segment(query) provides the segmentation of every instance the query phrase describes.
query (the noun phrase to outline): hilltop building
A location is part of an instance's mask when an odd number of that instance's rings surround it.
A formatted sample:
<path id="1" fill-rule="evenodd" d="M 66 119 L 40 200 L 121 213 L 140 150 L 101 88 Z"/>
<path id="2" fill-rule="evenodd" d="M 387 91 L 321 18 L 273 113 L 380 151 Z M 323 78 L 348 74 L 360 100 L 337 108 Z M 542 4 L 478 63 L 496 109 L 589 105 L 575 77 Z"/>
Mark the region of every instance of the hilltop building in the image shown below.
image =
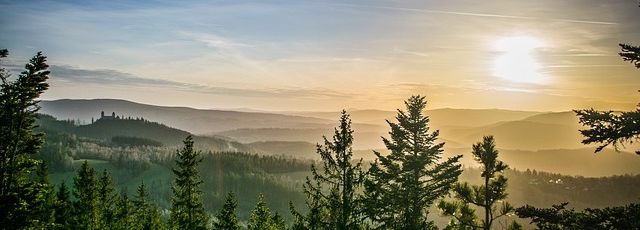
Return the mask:
<path id="1" fill-rule="evenodd" d="M 115 112 L 112 112 L 111 116 L 105 116 L 104 110 L 103 112 L 102 110 L 100 119 L 111 120 L 116 119 L 120 119 L 120 117 L 115 115 Z"/>

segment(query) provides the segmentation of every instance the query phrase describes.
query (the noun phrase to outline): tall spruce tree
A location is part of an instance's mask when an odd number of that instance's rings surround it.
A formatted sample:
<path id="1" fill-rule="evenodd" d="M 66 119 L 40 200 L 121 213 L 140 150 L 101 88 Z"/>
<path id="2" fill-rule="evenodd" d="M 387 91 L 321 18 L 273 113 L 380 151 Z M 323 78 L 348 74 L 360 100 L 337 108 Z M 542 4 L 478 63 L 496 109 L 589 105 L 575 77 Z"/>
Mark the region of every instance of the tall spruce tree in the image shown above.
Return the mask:
<path id="1" fill-rule="evenodd" d="M 158 207 L 150 200 L 148 192 L 144 183 L 141 183 L 137 190 L 136 196 L 132 203 L 133 203 L 134 221 L 134 228 L 142 230 L 156 230 L 165 229 Z"/>
<path id="2" fill-rule="evenodd" d="M 85 160 L 74 178 L 73 194 L 76 200 L 73 203 L 73 229 L 100 229 L 101 219 L 100 213 L 99 198 L 98 179 L 97 181 L 95 170 L 89 166 L 87 161 Z"/>
<path id="3" fill-rule="evenodd" d="M 39 108 L 37 99 L 49 86 L 46 82 L 50 73 L 44 56 L 39 51 L 25 66 L 25 70 L 13 81 L 9 79 L 11 75 L 5 68 L 0 68 L 0 160 L 0 199 L 0 226 L 10 229 L 19 229 L 28 227 L 36 214 L 32 214 L 34 203 L 38 198 L 34 197 L 41 193 L 35 190 L 46 189 L 47 185 L 42 185 L 30 178 L 37 168 L 39 162 L 31 157 L 38 152 L 43 142 L 43 134 L 32 132 L 37 125 L 35 121 L 37 112 Z M 9 55 L 7 49 L 0 49 L 0 61 Z"/>
<path id="4" fill-rule="evenodd" d="M 202 192 L 199 187 L 203 182 L 198 174 L 197 165 L 203 160 L 198 156 L 200 152 L 194 150 L 193 147 L 194 142 L 192 136 L 188 136 L 184 141 L 184 147 L 177 151 L 176 167 L 172 170 L 175 176 L 174 183 L 172 187 L 173 195 L 171 202 L 171 208 L 170 221 L 173 228 L 180 229 L 206 229 L 208 220 L 208 216 L 205 213 L 202 200 Z"/>
<path id="5" fill-rule="evenodd" d="M 461 156 L 457 156 L 441 161 L 444 143 L 436 143 L 439 134 L 438 130 L 431 133 L 428 124 L 429 118 L 422 114 L 427 102 L 423 96 L 412 96 L 405 102 L 406 111 L 398 110 L 397 123 L 387 122 L 391 128 L 390 139 L 383 138 L 384 143 L 391 153 L 386 156 L 374 151 L 378 159 L 372 163 L 364 183 L 365 209 L 367 216 L 373 223 L 375 228 L 388 229 L 404 229 L 411 230 L 435 228 L 433 222 L 428 220 L 428 209 L 436 200 L 446 195 L 455 183 L 461 172 L 461 166 L 458 162 Z"/>
<path id="6" fill-rule="evenodd" d="M 135 215 L 133 206 L 131 201 L 128 196 L 127 192 L 124 190 L 122 190 L 116 201 L 116 209 L 114 210 L 113 223 L 111 225 L 110 229 L 121 230 L 136 229 L 137 225 L 135 224 L 141 220 L 135 219 Z"/>
<path id="7" fill-rule="evenodd" d="M 47 166 L 44 162 L 40 162 L 36 174 L 36 178 L 34 182 L 34 187 L 28 192 L 34 193 L 29 196 L 35 198 L 32 202 L 30 223 L 29 226 L 30 229 L 51 229 L 55 227 L 54 211 L 55 207 L 55 191 L 54 186 L 49 183 L 48 176 L 48 170 Z"/>
<path id="8" fill-rule="evenodd" d="M 70 197 L 70 192 L 63 181 L 60 185 L 56 194 L 56 202 L 54 211 L 55 215 L 55 229 L 65 230 L 72 229 L 71 223 L 72 205 Z"/>
<path id="9" fill-rule="evenodd" d="M 236 216 L 237 202 L 234 193 L 231 192 L 227 194 L 223 207 L 216 217 L 216 221 L 214 224 L 214 230 L 236 230 L 241 229 L 237 215 Z"/>
<path id="10" fill-rule="evenodd" d="M 513 212 L 514 208 L 507 202 L 503 201 L 507 196 L 506 190 L 507 184 L 507 179 L 503 174 L 508 166 L 498 159 L 498 153 L 493 136 L 484 136 L 483 141 L 473 145 L 472 152 L 474 158 L 481 166 L 481 176 L 483 179 L 483 184 L 478 186 L 476 185 L 471 186 L 467 182 L 463 183 L 457 183 L 453 188 L 454 196 L 460 201 L 447 202 L 449 201 L 441 201 L 438 206 L 442 210 L 445 215 L 454 217 L 455 221 L 451 222 L 450 226 L 460 229 L 480 229 L 491 230 L 494 220 Z M 484 218 L 481 219 L 476 216 L 475 211 L 470 205 L 474 205 L 480 207 L 484 212 Z M 496 206 L 497 201 L 501 203 L 500 209 Z"/>
<path id="11" fill-rule="evenodd" d="M 250 218 L 248 222 L 248 230 L 278 230 L 275 225 L 272 218 L 270 209 L 268 208 L 263 195 L 260 193 L 256 207 L 251 211 Z"/>
<path id="12" fill-rule="evenodd" d="M 339 128 L 334 129 L 334 137 L 330 140 L 323 136 L 324 145 L 317 145 L 317 152 L 320 156 L 322 160 L 322 168 L 320 173 L 313 164 L 311 168 L 313 179 L 308 178 L 304 186 L 304 191 L 307 196 L 307 203 L 309 206 L 308 222 L 309 227 L 318 228 L 343 230 L 352 229 L 361 229 L 360 202 L 356 192 L 362 185 L 364 174 L 361 167 L 363 161 L 361 160 L 354 164 L 352 157 L 353 130 L 351 128 L 351 121 L 347 112 L 343 110 L 341 115 Z M 322 214 L 326 215 L 326 217 L 318 216 Z"/>
<path id="13" fill-rule="evenodd" d="M 101 228 L 111 229 L 113 228 L 114 216 L 115 202 L 117 198 L 114 187 L 112 178 L 109 172 L 105 169 L 99 179 L 98 184 L 98 204 L 100 211 L 101 215 Z"/>

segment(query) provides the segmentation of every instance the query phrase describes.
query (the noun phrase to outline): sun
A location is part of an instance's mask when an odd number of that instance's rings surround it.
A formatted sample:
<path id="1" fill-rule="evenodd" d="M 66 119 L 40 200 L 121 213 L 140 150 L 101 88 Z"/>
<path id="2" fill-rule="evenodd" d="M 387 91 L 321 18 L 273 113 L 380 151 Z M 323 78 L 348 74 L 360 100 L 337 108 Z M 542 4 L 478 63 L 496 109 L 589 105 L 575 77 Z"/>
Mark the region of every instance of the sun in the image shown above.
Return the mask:
<path id="1" fill-rule="evenodd" d="M 493 48 L 501 54 L 495 59 L 493 72 L 495 76 L 499 77 L 512 82 L 523 83 L 535 83 L 537 84 L 545 82 L 545 77 L 541 71 L 541 66 L 533 54 L 535 50 L 546 46 L 546 44 L 540 40 L 536 38 L 528 36 L 515 36 L 511 37 L 505 37 L 496 41 Z"/>

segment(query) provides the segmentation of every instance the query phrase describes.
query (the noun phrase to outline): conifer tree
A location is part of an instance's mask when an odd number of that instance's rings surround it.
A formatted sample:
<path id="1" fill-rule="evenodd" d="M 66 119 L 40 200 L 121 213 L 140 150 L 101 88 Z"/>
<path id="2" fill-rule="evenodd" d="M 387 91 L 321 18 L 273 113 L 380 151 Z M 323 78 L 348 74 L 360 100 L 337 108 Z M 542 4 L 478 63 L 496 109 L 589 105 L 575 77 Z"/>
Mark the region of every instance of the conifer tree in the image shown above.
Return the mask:
<path id="1" fill-rule="evenodd" d="M 503 201 L 507 196 L 506 190 L 507 184 L 507 179 L 503 174 L 508 166 L 498 159 L 498 153 L 493 136 L 484 136 L 483 141 L 473 145 L 472 152 L 475 160 L 480 164 L 482 169 L 481 174 L 484 183 L 478 186 L 476 185 L 471 186 L 467 183 L 458 183 L 454 186 L 453 190 L 455 197 L 458 201 L 449 202 L 445 201 L 441 201 L 438 205 L 445 215 L 454 217 L 455 221 L 452 221 L 450 225 L 457 228 L 466 229 L 480 229 L 491 230 L 494 220 L 513 212 L 514 208 L 507 202 Z M 475 214 L 475 210 L 469 206 L 474 205 L 484 210 L 484 218 L 480 220 Z M 499 210 L 495 202 L 501 202 L 502 204 Z"/>
<path id="2" fill-rule="evenodd" d="M 149 194 L 144 183 L 141 183 L 137 190 L 135 198 L 133 201 L 134 216 L 135 224 L 134 222 L 135 229 L 148 230 L 163 229 L 165 228 L 163 223 L 157 206 L 150 201 Z"/>
<path id="3" fill-rule="evenodd" d="M 284 218 L 277 212 L 276 211 L 272 217 L 273 228 L 276 229 L 281 230 L 285 230 L 286 228 L 286 224 Z"/>
<path id="4" fill-rule="evenodd" d="M 137 221 L 138 222 L 142 220 L 135 219 L 133 206 L 128 196 L 127 192 L 123 190 L 118 198 L 116 202 L 116 207 L 113 218 L 114 222 L 111 226 L 111 229 L 118 230 L 122 230 L 135 229 Z"/>
<path id="5" fill-rule="evenodd" d="M 71 219 L 72 205 L 70 198 L 70 193 L 65 183 L 63 181 L 59 187 L 58 191 L 56 194 L 56 203 L 54 211 L 55 215 L 55 221 L 56 229 L 66 230 L 68 229 L 72 229 L 71 223 Z"/>
<path id="6" fill-rule="evenodd" d="M 385 156 L 378 152 L 374 152 L 378 159 L 372 164 L 364 184 L 365 190 L 365 209 L 367 216 L 377 228 L 390 229 L 404 229 L 411 230 L 435 228 L 432 221 L 428 221 L 428 209 L 436 200 L 447 194 L 456 181 L 461 172 L 461 166 L 457 163 L 461 156 L 457 156 L 441 161 L 444 143 L 436 143 L 439 131 L 430 132 L 428 124 L 429 118 L 423 115 L 426 104 L 425 98 L 420 96 L 412 96 L 405 102 L 406 111 L 398 110 L 397 123 L 387 122 L 391 128 L 390 139 L 383 138 L 384 143 L 391 153 Z"/>
<path id="7" fill-rule="evenodd" d="M 596 143 L 601 145 L 595 149 L 595 153 L 602 151 L 606 147 L 610 145 L 617 151 L 621 145 L 633 143 L 640 137 L 640 103 L 637 108 L 631 111 L 618 112 L 610 111 L 599 111 L 594 109 L 574 110 L 579 119 L 579 123 L 588 128 L 579 131 L 586 138 L 581 141 L 585 144 L 591 144 Z M 621 48 L 621 52 L 619 54 L 623 60 L 632 63 L 638 69 L 640 69 L 640 46 L 634 46 L 630 44 L 619 44 Z M 640 149 L 634 152 L 640 156 Z"/>
<path id="8" fill-rule="evenodd" d="M 203 159 L 198 157 L 199 153 L 192 148 L 194 143 L 192 136 L 188 136 L 184 141 L 184 147 L 177 151 L 176 167 L 172 170 L 175 176 L 174 183 L 172 187 L 173 194 L 170 218 L 171 224 L 173 228 L 182 229 L 206 229 L 208 217 L 205 213 L 202 201 L 202 192 L 199 187 L 203 182 L 198 174 L 197 166 Z"/>
<path id="9" fill-rule="evenodd" d="M 89 163 L 85 160 L 74 178 L 73 194 L 76 200 L 73 203 L 73 229 L 99 229 L 101 221 L 99 204 L 98 181 L 96 178 L 96 174 L 94 169 L 87 164 Z"/>
<path id="10" fill-rule="evenodd" d="M 252 211 L 248 223 L 248 230 L 276 230 L 276 226 L 273 222 L 273 218 L 272 218 L 270 209 L 268 208 L 266 203 L 262 194 L 260 194 L 256 206 Z"/>
<path id="11" fill-rule="evenodd" d="M 236 216 L 237 202 L 234 193 L 230 192 L 227 196 L 224 203 L 223 207 L 217 216 L 216 221 L 214 224 L 214 229 L 219 230 L 236 230 L 240 229 L 239 221 L 237 215 Z"/>
<path id="12" fill-rule="evenodd" d="M 14 81 L 10 80 L 10 74 L 5 68 L 0 68 L 0 160 L 0 208 L 0 226 L 18 229 L 28 227 L 30 221 L 35 218 L 31 212 L 34 208 L 32 203 L 38 199 L 33 195 L 42 194 L 36 190 L 46 188 L 46 185 L 41 185 L 28 177 L 36 171 L 39 162 L 31 157 L 39 151 L 43 141 L 43 134 L 32 132 L 37 125 L 35 121 L 37 112 L 39 108 L 37 99 L 49 86 L 46 82 L 50 73 L 44 56 L 39 52 L 25 65 L 25 69 Z M 0 61 L 8 55 L 7 49 L 0 49 Z"/>
<path id="13" fill-rule="evenodd" d="M 54 187 L 49 183 L 47 166 L 44 162 L 40 162 L 36 173 L 36 177 L 32 189 L 28 191 L 34 194 L 29 195 L 35 199 L 31 201 L 31 215 L 29 228 L 36 229 L 50 229 L 55 227 L 54 211 L 55 203 L 55 192 Z"/>
<path id="14" fill-rule="evenodd" d="M 112 178 L 109 172 L 105 169 L 102 174 L 98 182 L 98 204 L 100 209 L 101 217 L 101 227 L 104 228 L 109 229 L 113 228 L 112 224 L 114 221 L 114 203 L 117 198 L 113 184 Z"/>
<path id="15" fill-rule="evenodd" d="M 317 145 L 317 152 L 320 156 L 322 160 L 322 168 L 320 172 L 312 165 L 311 169 L 313 177 L 313 181 L 308 178 L 304 186 L 305 194 L 307 194 L 307 203 L 310 211 L 308 216 L 309 226 L 315 228 L 322 227 L 326 229 L 336 229 L 340 230 L 355 229 L 359 229 L 361 221 L 360 212 L 360 202 L 355 191 L 361 187 L 364 175 L 361 168 L 362 160 L 354 164 L 352 157 L 353 130 L 351 128 L 351 121 L 348 114 L 343 110 L 341 115 L 339 128 L 334 129 L 334 137 L 330 140 L 323 136 L 324 145 Z M 328 189 L 328 192 L 322 191 Z M 320 215 L 326 215 L 326 218 Z"/>

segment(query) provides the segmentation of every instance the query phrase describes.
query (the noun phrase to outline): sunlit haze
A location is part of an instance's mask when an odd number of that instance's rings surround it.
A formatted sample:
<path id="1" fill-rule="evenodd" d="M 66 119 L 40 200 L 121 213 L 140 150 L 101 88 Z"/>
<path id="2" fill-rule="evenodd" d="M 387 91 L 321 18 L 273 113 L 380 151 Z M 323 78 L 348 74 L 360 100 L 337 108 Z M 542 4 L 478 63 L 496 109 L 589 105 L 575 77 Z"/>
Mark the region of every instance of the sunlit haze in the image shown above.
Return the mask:
<path id="1" fill-rule="evenodd" d="M 11 53 L 8 63 L 15 67 L 41 49 L 49 58 L 52 66 L 51 89 L 44 94 L 43 99 L 82 98 L 116 98 L 157 105 L 176 105 L 200 108 L 251 109 L 274 111 L 335 111 L 343 108 L 394 110 L 411 94 L 427 95 L 431 108 L 494 108 L 535 111 L 565 111 L 578 108 L 632 109 L 640 97 L 637 93 L 640 78 L 635 68 L 619 59 L 617 43 L 637 40 L 640 15 L 630 1 L 569 0 L 514 1 L 510 0 L 484 1 L 480 4 L 475 1 L 359 1 L 348 3 L 341 1 L 143 1 L 65 1 L 1 1 L 0 6 L 0 27 L 3 32 L 0 41 Z"/>

